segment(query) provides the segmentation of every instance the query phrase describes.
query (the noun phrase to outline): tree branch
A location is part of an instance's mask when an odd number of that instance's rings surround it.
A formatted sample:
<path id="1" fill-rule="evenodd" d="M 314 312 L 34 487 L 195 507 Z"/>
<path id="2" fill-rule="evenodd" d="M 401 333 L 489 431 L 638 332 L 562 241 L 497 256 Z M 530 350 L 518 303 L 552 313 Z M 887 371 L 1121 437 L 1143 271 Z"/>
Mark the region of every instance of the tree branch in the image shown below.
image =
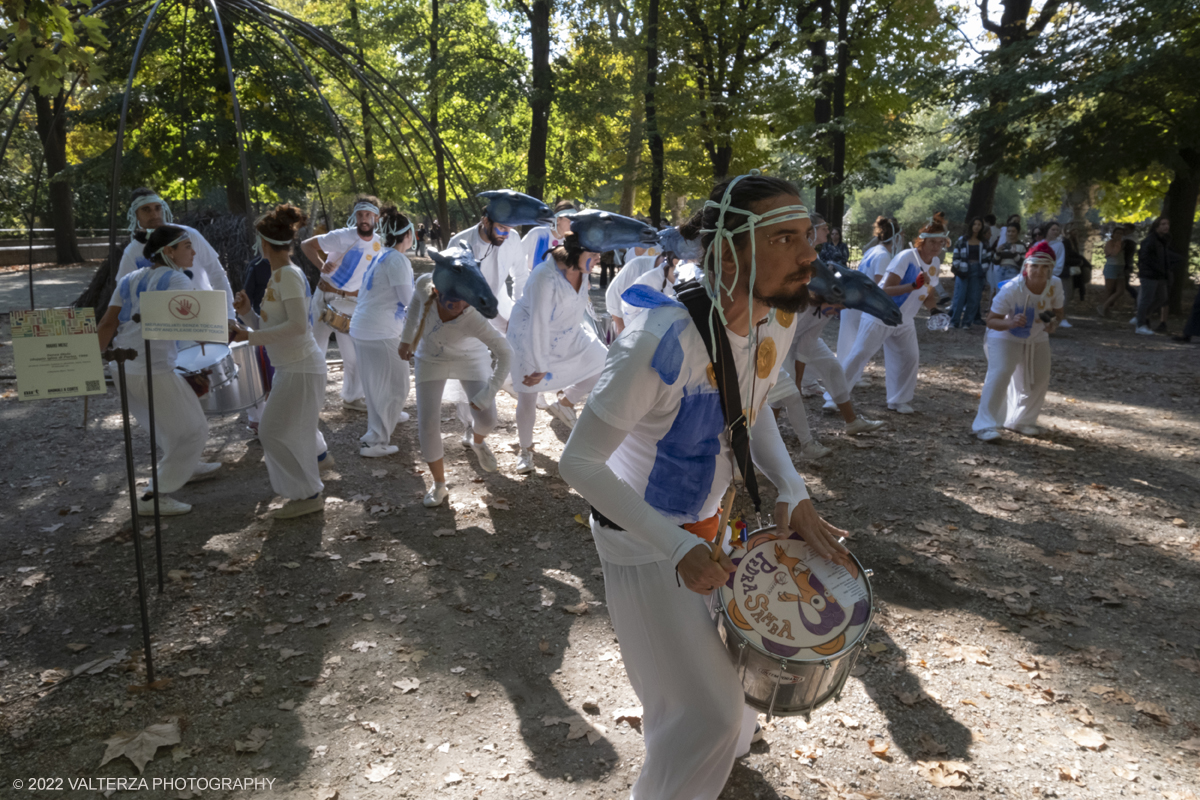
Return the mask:
<path id="1" fill-rule="evenodd" d="M 1042 10 L 1037 19 L 1027 31 L 1034 37 L 1039 36 L 1054 16 L 1061 4 L 1061 0 L 1046 0 Z"/>
<path id="2" fill-rule="evenodd" d="M 978 0 L 977 5 L 980 12 L 981 19 L 984 29 L 1000 37 L 1003 29 L 1002 26 L 995 23 L 990 20 L 989 5 L 988 0 Z"/>

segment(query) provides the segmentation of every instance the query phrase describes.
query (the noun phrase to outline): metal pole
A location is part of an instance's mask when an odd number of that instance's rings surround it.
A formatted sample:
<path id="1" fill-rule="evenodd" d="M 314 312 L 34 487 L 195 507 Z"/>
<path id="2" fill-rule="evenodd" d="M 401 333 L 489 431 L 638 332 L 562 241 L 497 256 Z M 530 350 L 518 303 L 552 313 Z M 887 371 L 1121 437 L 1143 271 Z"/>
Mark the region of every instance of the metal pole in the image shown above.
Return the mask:
<path id="1" fill-rule="evenodd" d="M 152 474 L 151 488 L 153 495 L 155 543 L 158 585 L 158 594 L 164 591 L 163 561 L 161 535 L 160 495 L 157 465 L 156 432 L 152 377 L 151 340 L 145 340 L 145 346 L 147 393 Z M 134 321 L 140 323 L 140 315 L 134 315 Z"/>
<path id="2" fill-rule="evenodd" d="M 33 252 L 35 234 L 34 230 L 37 217 L 38 190 L 40 186 L 40 178 L 45 159 L 44 154 L 39 160 L 38 167 L 35 177 L 33 199 L 30 215 L 28 255 L 29 260 L 28 275 L 30 311 L 36 309 L 34 297 Z M 44 152 L 45 142 L 42 142 Z"/>
<path id="3" fill-rule="evenodd" d="M 123 422 L 123 426 L 128 483 L 130 495 L 132 525 L 142 631 L 148 685 L 154 683 L 154 675 L 142 551 L 141 546 L 140 526 L 137 505 L 137 489 L 135 480 L 132 441 L 124 361 L 136 359 L 137 351 L 130 349 L 109 349 L 104 355 L 106 359 L 117 363 Z"/>

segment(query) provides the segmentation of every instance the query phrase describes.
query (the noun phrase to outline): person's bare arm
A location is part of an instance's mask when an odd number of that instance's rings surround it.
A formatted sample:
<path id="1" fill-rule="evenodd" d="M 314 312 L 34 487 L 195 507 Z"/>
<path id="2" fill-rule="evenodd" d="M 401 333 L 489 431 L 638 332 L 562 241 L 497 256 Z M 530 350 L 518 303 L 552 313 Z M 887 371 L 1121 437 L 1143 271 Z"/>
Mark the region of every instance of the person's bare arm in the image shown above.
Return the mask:
<path id="1" fill-rule="evenodd" d="M 101 353 L 110 346 L 119 326 L 119 315 L 121 308 L 120 306 L 109 306 L 99 324 L 97 330 Z"/>
<path id="2" fill-rule="evenodd" d="M 318 237 L 315 236 L 305 240 L 301 244 L 301 252 L 325 275 L 328 271 L 327 266 L 320 249 L 318 242 Z"/>

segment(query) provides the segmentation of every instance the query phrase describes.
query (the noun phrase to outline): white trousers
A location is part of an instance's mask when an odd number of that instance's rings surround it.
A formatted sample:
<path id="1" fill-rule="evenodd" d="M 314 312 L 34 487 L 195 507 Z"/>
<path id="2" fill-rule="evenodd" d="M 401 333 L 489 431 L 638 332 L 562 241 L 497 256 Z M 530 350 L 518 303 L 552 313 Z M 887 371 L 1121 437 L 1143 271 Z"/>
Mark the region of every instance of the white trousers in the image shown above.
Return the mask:
<path id="1" fill-rule="evenodd" d="M 533 446 L 533 430 L 536 422 L 537 404 L 541 394 L 537 392 L 525 392 L 515 386 L 517 398 L 517 406 L 515 417 L 517 423 L 520 448 L 527 449 Z M 562 390 L 562 394 L 570 403 L 577 404 L 586 397 L 599 380 L 601 373 L 596 374 Z M 552 402 L 559 402 L 556 397 Z"/>
<path id="2" fill-rule="evenodd" d="M 806 408 L 801 393 L 798 391 L 788 395 L 782 399 L 770 402 L 771 409 L 783 409 L 787 414 L 788 420 L 795 431 L 802 445 L 806 444 L 813 439 L 807 417 Z"/>
<path id="3" fill-rule="evenodd" d="M 716 800 L 729 776 L 736 756 L 748 752 L 758 713 L 745 705 L 743 691 L 731 659 L 719 637 L 705 597 L 677 584 L 675 569 L 665 560 L 637 566 L 616 565 L 602 560 L 607 604 L 630 682 L 642 703 L 646 760 L 631 793 L 631 800 Z"/>
<path id="4" fill-rule="evenodd" d="M 410 377 L 410 364 L 398 356 L 399 337 L 390 339 L 374 340 L 355 340 L 355 347 L 358 357 L 359 376 L 367 406 L 367 431 L 360 439 L 363 445 L 389 444 L 394 428 L 398 423 L 409 393 Z"/>
<path id="5" fill-rule="evenodd" d="M 344 401 L 352 401 L 365 397 L 358 373 L 357 356 L 354 339 L 347 334 L 337 331 L 321 320 L 320 315 L 327 303 L 339 312 L 349 316 L 353 314 L 357 302 L 355 298 L 344 298 L 338 295 L 317 290 L 314 294 L 310 303 L 310 311 L 313 321 L 313 336 L 324 359 L 328 351 L 330 336 L 335 333 L 343 362 L 343 381 L 340 395 Z"/>
<path id="6" fill-rule="evenodd" d="M 191 477 L 200 461 L 208 434 L 208 422 L 195 393 L 185 379 L 173 372 L 164 374 L 154 374 L 153 381 L 156 444 L 161 453 L 158 463 L 158 492 L 168 494 L 181 488 Z M 126 374 L 128 404 L 131 412 L 143 429 L 150 431 L 147 376 Z"/>
<path id="7" fill-rule="evenodd" d="M 1049 384 L 1051 361 L 1049 341 L 1031 342 L 990 336 L 985 338 L 984 346 L 988 366 L 977 415 L 971 428 L 975 432 L 993 428 L 1035 425 L 1043 405 Z"/>
<path id="8" fill-rule="evenodd" d="M 842 366 L 824 341 L 818 335 L 811 343 L 806 341 L 795 351 L 798 359 L 805 364 L 804 382 L 807 384 L 811 374 L 819 379 L 826 390 L 827 399 L 831 398 L 837 405 L 849 401 L 850 393 Z"/>
<path id="9" fill-rule="evenodd" d="M 889 406 L 910 402 L 913 398 L 919 370 L 919 350 L 915 326 L 911 320 L 894 327 L 888 327 L 874 317 L 869 315 L 860 322 L 858 337 L 849 355 L 843 364 L 846 384 L 851 388 L 857 384 L 866 365 L 882 347 L 885 361 L 887 398 Z"/>
<path id="10" fill-rule="evenodd" d="M 447 381 L 442 379 L 417 383 L 416 390 L 418 436 L 422 457 L 428 464 L 444 458 L 444 446 L 440 429 L 442 401 Z M 467 405 L 471 418 L 471 428 L 474 433 L 486 437 L 498 424 L 498 412 L 494 398 L 489 408 L 482 410 Z M 487 382 L 461 380 L 462 389 L 469 397 L 473 397 L 485 388 Z"/>
<path id="11" fill-rule="evenodd" d="M 292 373 L 277 369 L 274 376 L 272 390 L 261 416 L 258 437 L 264 448 L 268 473 L 272 487 L 277 494 L 287 499 L 305 499 L 320 493 L 325 488 L 320 478 L 318 459 L 326 452 L 326 443 L 319 429 L 319 414 L 324 402 L 326 373 Z"/>
<path id="12" fill-rule="evenodd" d="M 841 309 L 840 314 L 840 320 L 837 344 L 837 358 L 844 368 L 845 363 L 853 349 L 864 312 L 852 309 Z"/>

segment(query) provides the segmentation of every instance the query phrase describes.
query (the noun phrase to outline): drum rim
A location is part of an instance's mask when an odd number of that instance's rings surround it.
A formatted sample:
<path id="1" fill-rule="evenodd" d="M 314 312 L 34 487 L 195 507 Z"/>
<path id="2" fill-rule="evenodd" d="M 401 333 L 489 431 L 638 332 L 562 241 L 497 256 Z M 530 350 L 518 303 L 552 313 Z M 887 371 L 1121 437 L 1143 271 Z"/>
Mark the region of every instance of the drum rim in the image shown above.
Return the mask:
<path id="1" fill-rule="evenodd" d="M 867 587 L 869 607 L 868 617 L 863 625 L 862 636 L 836 653 L 819 658 L 803 659 L 794 657 L 788 658 L 769 651 L 744 636 L 737 636 L 738 644 L 745 644 L 773 661 L 782 661 L 803 664 L 821 664 L 839 659 L 862 646 L 875 615 L 874 592 L 867 571 L 856 556 L 848 551 L 850 556 L 858 566 Z M 722 620 L 726 627 L 733 630 L 742 630 L 733 623 L 724 601 L 723 585 L 716 590 Z M 775 526 L 766 526 L 751 533 L 750 537 L 769 530 L 774 530 Z"/>
<path id="2" fill-rule="evenodd" d="M 198 370 L 188 370 L 178 363 L 179 355 L 202 346 L 209 347 L 220 347 L 225 348 L 226 352 L 218 361 L 222 361 L 226 358 L 232 359 L 232 345 L 218 342 L 207 342 L 203 343 L 197 343 L 185 348 L 180 348 L 177 352 L 176 364 L 173 370 L 184 376 L 200 374 L 205 367 Z"/>

